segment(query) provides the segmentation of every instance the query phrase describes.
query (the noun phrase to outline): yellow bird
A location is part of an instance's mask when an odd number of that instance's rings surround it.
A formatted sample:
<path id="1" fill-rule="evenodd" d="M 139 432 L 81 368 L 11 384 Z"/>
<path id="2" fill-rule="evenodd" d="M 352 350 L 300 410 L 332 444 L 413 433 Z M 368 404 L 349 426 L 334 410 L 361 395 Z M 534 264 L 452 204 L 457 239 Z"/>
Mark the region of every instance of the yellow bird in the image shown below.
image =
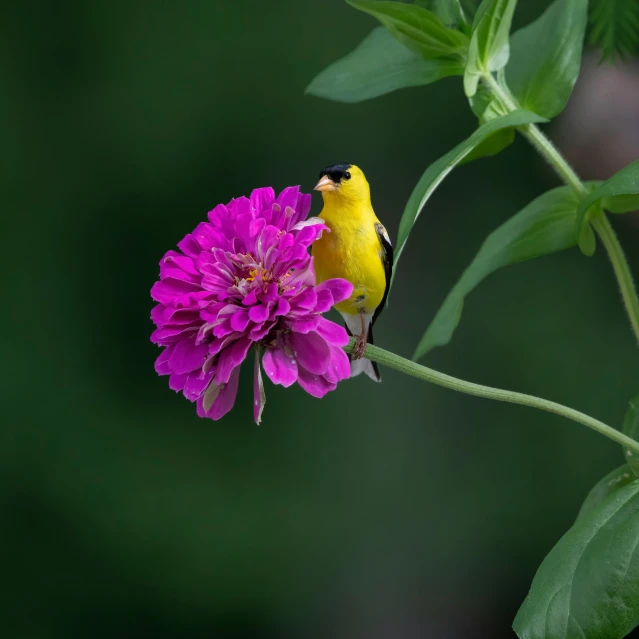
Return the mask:
<path id="1" fill-rule="evenodd" d="M 351 358 L 351 377 L 363 372 L 376 381 L 382 381 L 376 363 L 362 359 L 367 343 L 373 343 L 372 327 L 384 307 L 390 286 L 393 263 L 393 249 L 387 231 L 376 216 L 371 203 L 369 185 L 360 167 L 349 164 L 335 164 L 322 170 L 315 189 L 322 193 L 324 204 L 320 217 L 330 229 L 330 233 L 325 233 L 311 246 L 318 282 L 333 278 L 343 278 L 354 285 L 352 296 L 334 307 L 342 314 L 348 333 L 357 337 L 357 342 Z"/>

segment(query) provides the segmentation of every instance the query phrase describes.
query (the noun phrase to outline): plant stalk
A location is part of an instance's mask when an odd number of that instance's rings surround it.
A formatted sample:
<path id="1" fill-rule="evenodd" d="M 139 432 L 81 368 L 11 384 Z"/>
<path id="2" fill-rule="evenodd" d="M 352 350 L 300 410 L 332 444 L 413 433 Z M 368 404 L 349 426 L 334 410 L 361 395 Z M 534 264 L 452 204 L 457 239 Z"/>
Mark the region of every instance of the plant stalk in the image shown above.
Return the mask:
<path id="1" fill-rule="evenodd" d="M 593 217 L 591 221 L 593 227 L 599 236 L 609 256 L 621 293 L 622 297 L 635 337 L 639 343 L 639 300 L 630 269 L 622 248 L 604 212 L 602 211 Z M 518 128 L 566 184 L 580 197 L 587 195 L 588 190 L 575 172 L 553 144 L 535 124 L 529 124 Z M 492 74 L 487 73 L 482 77 L 485 83 L 507 111 L 511 112 L 521 108 L 506 86 L 502 86 Z"/>
<path id="2" fill-rule="evenodd" d="M 606 215 L 601 211 L 592 217 L 590 221 L 605 247 L 613 267 L 620 289 L 621 293 L 635 336 L 639 342 L 639 302 L 630 269 L 619 241 Z"/>
<path id="3" fill-rule="evenodd" d="M 518 128 L 565 183 L 569 186 L 579 195 L 587 195 L 587 190 L 577 175 L 552 143 L 535 124 L 529 124 Z M 521 108 L 508 90 L 501 86 L 492 74 L 488 73 L 482 77 L 486 84 L 503 105 L 507 111 L 512 112 Z"/>
<path id="4" fill-rule="evenodd" d="M 462 380 L 421 365 L 390 352 L 369 344 L 366 349 L 365 356 L 370 360 L 389 367 L 403 373 L 417 378 L 449 389 L 467 394 L 503 402 L 518 404 L 534 408 L 556 414 L 586 426 L 639 455 L 639 443 L 600 421 L 578 411 L 554 402 L 529 395 L 486 386 Z M 352 337 L 345 349 L 348 353 L 352 352 L 356 340 Z"/>

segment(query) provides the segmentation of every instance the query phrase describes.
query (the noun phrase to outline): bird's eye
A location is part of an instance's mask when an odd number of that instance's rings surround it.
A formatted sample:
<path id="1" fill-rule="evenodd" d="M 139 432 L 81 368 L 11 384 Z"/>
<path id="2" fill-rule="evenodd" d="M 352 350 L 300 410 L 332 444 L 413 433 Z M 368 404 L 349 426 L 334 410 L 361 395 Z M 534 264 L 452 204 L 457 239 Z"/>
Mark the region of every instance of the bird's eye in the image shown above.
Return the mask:
<path id="1" fill-rule="evenodd" d="M 348 180 L 352 177 L 351 176 L 350 172 L 346 171 L 343 176 L 343 179 Z"/>

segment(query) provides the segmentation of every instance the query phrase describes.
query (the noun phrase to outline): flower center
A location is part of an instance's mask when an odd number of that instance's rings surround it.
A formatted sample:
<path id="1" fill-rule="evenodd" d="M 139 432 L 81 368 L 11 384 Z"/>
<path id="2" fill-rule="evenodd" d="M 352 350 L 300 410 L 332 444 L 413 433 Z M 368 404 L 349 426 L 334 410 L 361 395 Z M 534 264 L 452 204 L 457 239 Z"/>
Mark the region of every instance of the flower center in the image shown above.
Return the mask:
<path id="1" fill-rule="evenodd" d="M 255 280 L 259 273 L 261 273 L 263 281 L 264 280 L 266 280 L 267 274 L 268 273 L 266 269 L 262 269 L 254 268 L 249 270 L 249 276 L 245 278 L 247 282 L 251 282 Z"/>

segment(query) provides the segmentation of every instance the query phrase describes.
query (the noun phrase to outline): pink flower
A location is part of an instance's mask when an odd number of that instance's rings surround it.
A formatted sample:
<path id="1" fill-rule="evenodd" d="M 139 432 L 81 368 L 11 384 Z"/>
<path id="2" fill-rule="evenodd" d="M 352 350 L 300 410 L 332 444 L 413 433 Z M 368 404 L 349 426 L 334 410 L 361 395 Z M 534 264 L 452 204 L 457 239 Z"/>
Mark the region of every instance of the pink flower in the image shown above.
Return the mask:
<path id="1" fill-rule="evenodd" d="M 319 218 L 304 220 L 310 209 L 311 195 L 299 193 L 299 187 L 287 187 L 276 197 L 271 187 L 254 190 L 249 198 L 241 197 L 215 207 L 208 215 L 208 222 L 202 222 L 178 244 L 180 251 L 168 251 L 160 262 L 160 279 L 152 286 L 151 295 L 158 303 L 150 315 L 157 327 L 150 339 L 164 348 L 154 365 L 158 374 L 169 375 L 169 386 L 197 404 L 198 415 L 216 420 L 226 414 L 235 402 L 241 365 L 254 346 L 254 419 L 259 424 L 265 399 L 260 364 L 272 382 L 287 387 L 296 382 L 312 396 L 321 397 L 335 388 L 338 382 L 350 376 L 349 360 L 342 348 L 348 341 L 346 330 L 321 316 L 335 304 L 348 298 L 353 286 L 345 280 L 333 279 L 317 285 L 308 248 L 327 228 Z"/>

